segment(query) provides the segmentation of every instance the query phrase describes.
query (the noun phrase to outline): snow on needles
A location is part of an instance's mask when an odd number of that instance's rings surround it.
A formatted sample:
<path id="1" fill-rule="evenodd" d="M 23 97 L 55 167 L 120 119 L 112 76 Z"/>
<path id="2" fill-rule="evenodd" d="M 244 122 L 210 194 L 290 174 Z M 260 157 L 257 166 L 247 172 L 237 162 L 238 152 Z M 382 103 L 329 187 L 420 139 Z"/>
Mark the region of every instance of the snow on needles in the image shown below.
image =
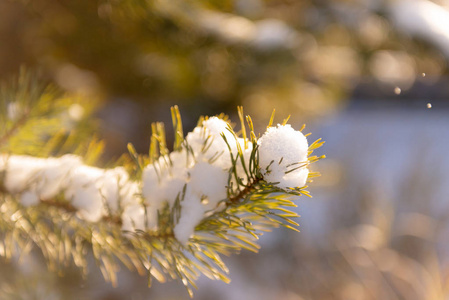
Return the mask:
<path id="1" fill-rule="evenodd" d="M 237 151 L 237 143 L 234 134 L 228 130 L 229 124 L 215 116 L 206 120 L 186 136 L 186 144 L 189 149 L 171 153 L 169 156 L 161 157 L 156 163 L 148 165 L 143 172 L 143 184 L 142 193 L 147 207 L 148 227 L 153 230 L 157 229 L 157 219 L 158 211 L 166 205 L 172 208 L 177 198 L 180 200 L 181 214 L 179 221 L 174 228 L 175 237 L 182 243 L 186 243 L 193 234 L 195 228 L 204 217 L 205 212 L 215 209 L 220 201 L 226 199 L 229 171 L 232 165 L 227 142 L 235 155 Z M 225 136 L 227 143 L 221 135 Z"/>
<path id="2" fill-rule="evenodd" d="M 174 219 L 173 232 L 177 240 L 184 244 L 191 238 L 196 227 L 204 217 L 222 209 L 229 196 L 238 193 L 236 180 L 232 171 L 231 152 L 234 159 L 241 153 L 245 166 L 240 158 L 236 161 L 236 171 L 240 184 L 251 184 L 246 172 L 249 168 L 253 144 L 241 138 L 237 138 L 227 122 L 214 116 L 206 120 L 186 136 L 182 149 L 160 157 L 155 161 L 144 168 L 141 182 L 132 181 L 124 168 L 102 169 L 84 165 L 79 157 L 72 155 L 66 155 L 59 158 L 36 158 L 28 156 L 0 154 L 0 187 L 17 196 L 23 206 L 35 205 L 47 201 L 62 201 L 76 209 L 78 217 L 90 222 L 98 222 L 104 217 L 121 217 L 122 231 L 157 231 L 160 225 L 158 219 L 163 209 L 168 208 L 172 212 L 180 209 L 180 214 Z M 294 130 L 290 125 L 279 125 L 269 128 L 258 141 L 259 173 L 264 180 L 286 190 L 305 186 L 308 175 L 308 143 L 306 137 L 299 131 Z"/>
<path id="3" fill-rule="evenodd" d="M 262 137 L 258 140 L 259 148 L 259 165 L 264 178 L 267 182 L 276 183 L 277 186 L 284 189 L 288 188 L 303 187 L 306 183 L 309 172 L 307 166 L 308 143 L 306 137 L 299 131 L 294 130 L 290 125 L 279 125 L 278 123 L 277 127 L 269 127 Z"/>
<path id="4" fill-rule="evenodd" d="M 62 194 L 65 201 L 76 209 L 78 216 L 90 222 L 98 222 L 102 217 L 120 213 L 119 208 L 139 202 L 137 195 L 138 189 L 137 183 L 130 181 L 127 172 L 121 167 L 107 170 L 84 165 L 80 157 L 73 155 L 65 155 L 59 158 L 38 158 L 21 155 L 10 155 L 0 154 L 0 172 L 4 177 L 3 185 L 6 190 L 18 196 L 23 206 L 37 205 L 41 202 L 56 201 L 57 196 Z"/>

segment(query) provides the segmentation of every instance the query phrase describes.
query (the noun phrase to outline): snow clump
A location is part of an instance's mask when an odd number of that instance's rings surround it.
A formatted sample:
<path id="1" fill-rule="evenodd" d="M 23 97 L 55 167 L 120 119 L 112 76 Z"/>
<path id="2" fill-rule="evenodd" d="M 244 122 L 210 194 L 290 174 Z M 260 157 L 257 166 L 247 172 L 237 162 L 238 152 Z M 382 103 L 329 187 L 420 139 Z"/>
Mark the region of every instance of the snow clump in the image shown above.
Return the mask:
<path id="1" fill-rule="evenodd" d="M 289 124 L 285 125 L 278 124 L 276 127 L 269 127 L 262 137 L 258 140 L 259 150 L 259 165 L 264 178 L 267 182 L 274 183 L 280 188 L 284 189 L 302 187 L 306 184 L 307 178 L 309 172 L 307 168 L 308 143 L 306 137 L 299 131 L 294 130 Z"/>
<path id="2" fill-rule="evenodd" d="M 190 146 L 194 153 L 196 161 L 213 162 L 213 164 L 220 166 L 225 169 L 230 168 L 232 164 L 230 158 L 228 146 L 222 136 L 222 133 L 235 156 L 237 149 L 237 145 L 235 136 L 228 129 L 230 125 L 225 121 L 216 117 L 212 117 L 202 122 L 202 126 L 198 126 L 191 132 L 187 134 L 186 139 L 188 145 Z"/>

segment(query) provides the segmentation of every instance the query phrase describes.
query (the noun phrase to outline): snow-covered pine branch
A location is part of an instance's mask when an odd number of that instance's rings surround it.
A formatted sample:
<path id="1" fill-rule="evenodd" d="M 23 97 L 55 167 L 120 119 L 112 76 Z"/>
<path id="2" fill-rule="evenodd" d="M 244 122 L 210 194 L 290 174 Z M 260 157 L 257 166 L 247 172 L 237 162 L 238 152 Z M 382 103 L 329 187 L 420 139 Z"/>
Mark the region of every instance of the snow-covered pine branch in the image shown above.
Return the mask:
<path id="1" fill-rule="evenodd" d="M 88 166 L 82 163 L 82 158 L 74 155 L 65 155 L 59 158 L 38 158 L 21 155 L 0 154 L 0 170 L 3 179 L 1 183 L 6 192 L 17 195 L 22 205 L 31 206 L 43 203 L 56 205 L 54 198 L 61 193 L 65 200 L 58 205 L 76 213 L 78 217 L 88 222 L 98 222 L 102 220 L 115 220 L 125 232 L 138 230 L 158 232 L 158 215 L 165 205 L 172 209 L 177 201 L 181 209 L 179 219 L 175 222 L 173 230 L 175 238 L 185 245 L 193 234 L 195 228 L 205 216 L 224 209 L 229 198 L 237 194 L 242 186 L 246 187 L 254 179 L 259 177 L 279 188 L 289 191 L 293 188 L 300 188 L 305 185 L 309 173 L 307 156 L 308 146 L 306 137 L 299 131 L 294 130 L 289 124 L 269 127 L 256 144 L 258 151 L 254 151 L 253 143 L 247 139 L 237 138 L 227 122 L 214 116 L 206 120 L 187 135 L 184 145 L 181 149 L 162 156 L 144 168 L 141 182 L 131 180 L 123 167 L 104 169 Z M 247 174 L 249 169 L 255 169 L 252 175 Z M 235 174 L 229 172 L 234 168 Z"/>
<path id="2" fill-rule="evenodd" d="M 72 263 L 86 271 L 88 266 L 87 253 L 91 250 L 106 280 L 116 283 L 119 262 L 131 270 L 148 275 L 150 286 L 152 277 L 162 282 L 168 279 L 180 279 L 191 295 L 199 274 L 228 282 L 227 269 L 219 254 L 230 254 L 244 249 L 258 251 L 257 239 L 263 233 L 281 225 L 295 230 L 296 222 L 291 219 L 298 215 L 288 208 L 296 205 L 289 199 L 291 195 L 309 195 L 305 188 L 306 182 L 318 174 L 309 171 L 308 165 L 320 158 L 310 154 L 324 143 L 318 140 L 309 145 L 305 136 L 287 124 L 287 120 L 272 127 L 272 117 L 265 133 L 259 139 L 255 133 L 251 118 L 243 116 L 243 111 L 240 107 L 241 135 L 236 134 L 231 125 L 222 117 L 202 118 L 196 128 L 184 137 L 179 111 L 173 107 L 172 113 L 175 136 L 174 151 L 169 152 L 166 143 L 164 128 L 161 123 L 154 124 L 149 155 L 140 155 L 129 145 L 131 160 L 114 168 L 104 169 L 90 166 L 89 162 L 98 154 L 98 143 L 88 141 L 90 152 L 77 151 L 82 155 L 68 154 L 45 158 L 45 153 L 52 153 L 52 144 L 61 145 L 87 140 L 86 135 L 63 134 L 58 136 L 65 109 L 71 105 L 69 100 L 37 95 L 31 103 L 26 96 L 20 104 L 23 114 L 19 123 L 0 111 L 2 125 L 0 149 L 0 256 L 11 257 L 19 251 L 29 251 L 33 245 L 40 249 L 51 268 L 61 271 Z M 36 124 L 45 124 L 51 116 L 51 126 L 41 127 L 57 137 L 48 141 L 38 141 L 35 145 L 42 145 L 41 151 L 34 145 L 33 153 L 40 152 L 40 157 L 25 155 L 30 140 L 37 141 L 33 131 Z M 0 96 L 2 107 L 7 107 L 18 97 Z M 25 84 L 16 94 L 29 95 L 26 90 L 30 85 Z M 68 125 L 75 129 L 76 120 Z M 245 121 L 249 129 L 248 136 Z"/>

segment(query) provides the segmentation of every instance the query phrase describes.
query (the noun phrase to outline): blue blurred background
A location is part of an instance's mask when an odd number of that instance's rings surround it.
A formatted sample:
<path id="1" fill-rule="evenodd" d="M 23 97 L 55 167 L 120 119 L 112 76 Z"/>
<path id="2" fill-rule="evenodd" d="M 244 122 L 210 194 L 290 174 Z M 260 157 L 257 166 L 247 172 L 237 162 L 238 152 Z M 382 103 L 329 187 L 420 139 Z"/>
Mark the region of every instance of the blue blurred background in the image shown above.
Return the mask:
<path id="1" fill-rule="evenodd" d="M 315 299 L 449 299 L 449 293 L 449 187 L 449 117 L 449 83 L 448 70 L 449 48 L 449 1 L 445 0 L 355 0 L 327 1 L 263 0 L 186 1 L 76 0 L 2 0 L 0 4 L 0 79 L 8 78 L 23 66 L 40 70 L 42 76 L 68 93 L 79 93 L 98 102 L 99 136 L 106 141 L 105 161 L 113 160 L 126 150 L 127 143 L 132 142 L 140 152 L 146 153 L 149 145 L 150 123 L 156 121 L 170 122 L 170 105 L 179 104 L 186 133 L 194 127 L 199 116 L 225 112 L 236 122 L 236 105 L 243 105 L 262 132 L 274 107 L 278 122 L 291 114 L 290 123 L 298 129 L 305 122 L 312 139 L 323 138 L 327 143 L 318 152 L 328 157 L 311 167 L 323 174 L 309 186 L 313 199 L 297 199 L 301 234 L 280 229 L 262 236 L 260 254 L 245 253 L 225 259 L 230 268 L 232 282 L 228 284 L 201 279 L 194 299 L 281 299 L 292 300 Z M 20 299 L 189 299 L 180 283 L 155 284 L 150 290 L 146 288 L 146 279 L 124 271 L 120 273 L 118 289 L 105 284 L 94 267 L 86 282 L 75 273 L 61 278 L 47 271 L 42 262 L 34 260 L 24 264 L 3 266 L 23 275 L 12 281 L 0 281 L 0 290 L 3 295 L 25 294 Z"/>

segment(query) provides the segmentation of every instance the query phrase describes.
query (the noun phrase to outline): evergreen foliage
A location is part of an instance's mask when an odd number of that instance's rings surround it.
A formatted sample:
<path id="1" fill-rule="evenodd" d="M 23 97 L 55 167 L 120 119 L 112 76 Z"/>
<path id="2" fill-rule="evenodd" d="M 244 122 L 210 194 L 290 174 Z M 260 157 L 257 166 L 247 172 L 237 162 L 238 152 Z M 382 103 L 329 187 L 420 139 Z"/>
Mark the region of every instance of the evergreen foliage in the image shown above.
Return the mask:
<path id="1" fill-rule="evenodd" d="M 51 199 L 41 199 L 38 205 L 28 206 L 22 204 L 18 195 L 8 190 L 5 185 L 6 168 L 0 171 L 0 255 L 8 259 L 18 255 L 25 255 L 34 247 L 39 248 L 47 262 L 49 269 L 59 273 L 69 266 L 74 265 L 87 272 L 88 266 L 88 254 L 91 250 L 105 279 L 113 284 L 117 283 L 116 273 L 121 265 L 148 277 L 148 286 L 155 279 L 162 282 L 172 279 L 179 279 L 186 287 L 190 295 L 199 275 L 203 274 L 212 279 L 229 282 L 227 268 L 220 256 L 239 252 L 243 249 L 255 252 L 260 248 L 256 241 L 262 233 L 281 226 L 296 230 L 296 213 L 290 209 L 296 206 L 291 199 L 297 196 L 310 196 L 305 187 L 283 188 L 264 180 L 264 172 L 269 172 L 269 165 L 264 171 L 259 164 L 258 136 L 255 132 L 251 118 L 243 115 L 243 108 L 238 108 L 241 130 L 237 133 L 228 122 L 228 133 L 221 134 L 228 148 L 222 155 L 230 155 L 231 166 L 228 172 L 227 199 L 220 202 L 216 209 L 210 210 L 196 227 L 194 233 L 186 243 L 178 241 L 173 230 L 183 212 L 182 202 L 186 191 L 186 184 L 172 206 L 165 204 L 157 213 L 157 229 L 123 231 L 120 205 L 118 213 L 111 210 L 97 222 L 89 222 L 77 215 L 77 209 L 62 192 Z M 60 156 L 67 153 L 73 153 L 82 157 L 85 164 L 97 164 L 104 146 L 102 142 L 92 136 L 92 122 L 89 114 L 94 108 L 92 101 L 71 95 L 60 94 L 54 89 L 40 84 L 30 73 L 22 72 L 16 81 L 2 86 L 0 93 L 0 154 L 6 156 L 22 154 L 38 157 Z M 150 164 L 155 164 L 169 155 L 163 123 L 153 123 L 149 155 L 138 154 L 132 145 L 128 145 L 129 153 L 107 166 L 124 166 L 129 173 L 132 181 L 140 185 L 144 169 Z M 193 148 L 184 137 L 180 113 L 176 106 L 171 110 L 175 134 L 173 151 L 184 151 L 195 160 Z M 290 171 L 314 162 L 321 158 L 311 154 L 324 143 L 318 139 L 308 147 L 308 161 Z M 230 137 L 237 139 L 243 137 L 243 145 L 237 142 L 237 152 L 232 151 Z M 207 151 L 212 142 L 206 137 L 202 150 Z M 320 174 L 311 172 L 308 177 L 309 181 Z M 143 195 L 139 194 L 141 205 L 145 206 Z M 244 177 L 236 170 L 243 167 Z M 249 156 L 244 154 L 246 149 L 251 149 Z M 268 126 L 273 125 L 273 113 Z M 219 115 L 220 119 L 227 120 L 227 116 Z M 201 117 L 199 124 L 209 118 Z M 210 161 L 216 160 L 218 156 L 213 156 Z"/>

